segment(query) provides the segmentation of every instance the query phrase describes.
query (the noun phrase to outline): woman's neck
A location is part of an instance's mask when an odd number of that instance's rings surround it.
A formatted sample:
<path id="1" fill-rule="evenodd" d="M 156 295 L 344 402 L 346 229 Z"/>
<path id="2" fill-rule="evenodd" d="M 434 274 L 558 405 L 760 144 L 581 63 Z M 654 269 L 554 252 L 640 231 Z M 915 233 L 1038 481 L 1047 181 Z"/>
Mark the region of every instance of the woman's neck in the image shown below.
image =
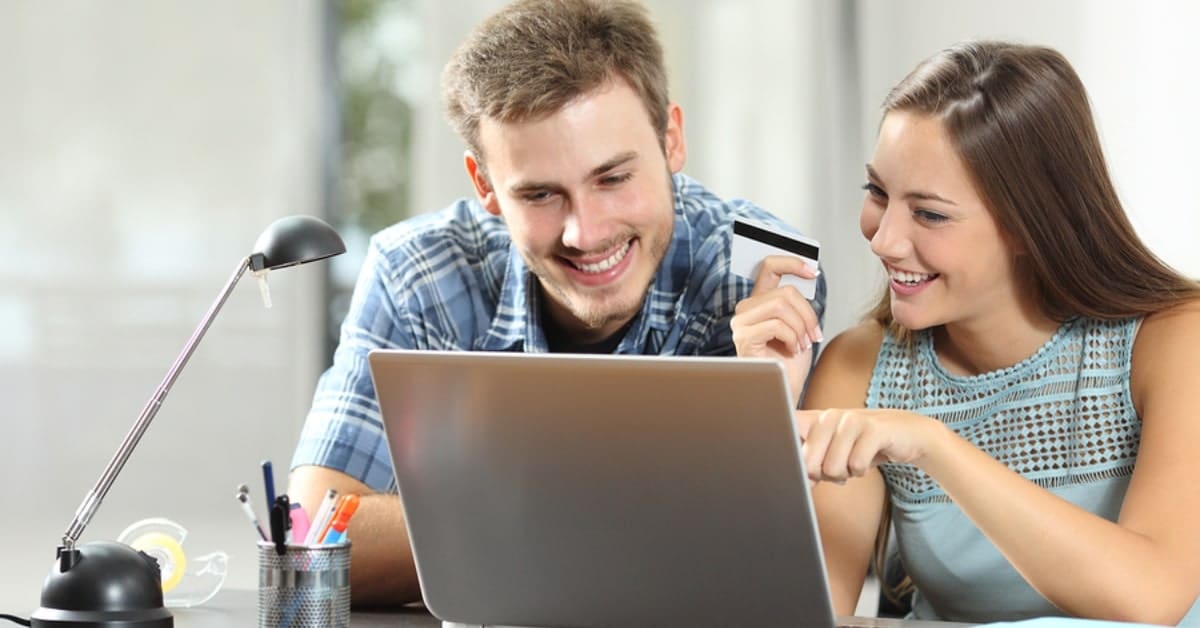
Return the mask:
<path id="1" fill-rule="evenodd" d="M 933 331 L 934 346 L 939 360 L 944 368 L 957 375 L 977 375 L 1013 366 L 1031 356 L 1055 334 L 1062 324 L 1031 308 L 1019 308 L 1014 311 L 994 314 L 984 320 L 964 321 L 946 324 Z"/>

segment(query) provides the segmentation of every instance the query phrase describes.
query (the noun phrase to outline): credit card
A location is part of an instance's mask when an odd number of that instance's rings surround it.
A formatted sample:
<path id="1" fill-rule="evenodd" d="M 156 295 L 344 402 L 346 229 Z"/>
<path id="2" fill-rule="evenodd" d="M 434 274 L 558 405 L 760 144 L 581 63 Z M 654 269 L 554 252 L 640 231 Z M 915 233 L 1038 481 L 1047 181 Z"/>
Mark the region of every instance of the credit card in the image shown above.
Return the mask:
<path id="1" fill-rule="evenodd" d="M 741 219 L 735 219 L 733 225 L 731 260 L 731 271 L 735 274 L 751 280 L 756 278 L 763 259 L 770 255 L 788 255 L 801 258 L 814 270 L 819 270 L 819 243 L 813 239 L 788 233 L 766 225 Z M 807 279 L 792 275 L 784 275 L 781 279 L 780 285 L 794 285 L 804 297 L 811 300 L 815 297 L 816 279 Z"/>

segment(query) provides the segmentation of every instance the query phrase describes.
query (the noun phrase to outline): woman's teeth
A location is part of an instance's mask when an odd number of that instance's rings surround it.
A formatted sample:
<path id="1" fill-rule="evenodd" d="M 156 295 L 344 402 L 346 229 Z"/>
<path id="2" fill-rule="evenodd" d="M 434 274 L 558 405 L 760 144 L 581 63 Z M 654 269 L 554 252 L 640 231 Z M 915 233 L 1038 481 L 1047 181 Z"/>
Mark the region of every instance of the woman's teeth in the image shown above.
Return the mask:
<path id="1" fill-rule="evenodd" d="M 894 270 L 889 270 L 889 277 L 893 280 L 908 285 L 917 285 L 923 282 L 934 279 L 939 276 L 937 273 L 925 274 Z"/>

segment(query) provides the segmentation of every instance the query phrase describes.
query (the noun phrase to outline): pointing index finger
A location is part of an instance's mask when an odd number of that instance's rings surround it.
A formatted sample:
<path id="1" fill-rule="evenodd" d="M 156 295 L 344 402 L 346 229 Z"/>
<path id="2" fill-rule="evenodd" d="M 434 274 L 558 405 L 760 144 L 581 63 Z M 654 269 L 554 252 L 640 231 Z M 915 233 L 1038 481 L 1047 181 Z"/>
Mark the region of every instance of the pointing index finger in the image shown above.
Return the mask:
<path id="1" fill-rule="evenodd" d="M 795 423 L 797 435 L 802 441 L 807 439 L 808 434 L 812 426 L 819 418 L 821 414 L 821 410 L 799 410 L 794 413 L 795 417 Z"/>

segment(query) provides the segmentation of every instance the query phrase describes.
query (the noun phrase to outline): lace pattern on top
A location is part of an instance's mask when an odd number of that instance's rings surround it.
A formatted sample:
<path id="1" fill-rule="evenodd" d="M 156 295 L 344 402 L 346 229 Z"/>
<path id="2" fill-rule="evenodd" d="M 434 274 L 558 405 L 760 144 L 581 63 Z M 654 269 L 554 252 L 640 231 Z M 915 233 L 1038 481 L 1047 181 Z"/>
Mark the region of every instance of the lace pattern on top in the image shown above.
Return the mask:
<path id="1" fill-rule="evenodd" d="M 1132 346 L 1139 319 L 1108 321 L 1077 318 L 1064 323 L 1050 340 L 1028 358 L 1011 367 L 974 376 L 960 376 L 949 373 L 939 364 L 929 331 L 916 333 L 911 347 L 885 334 L 868 390 L 866 407 L 903 409 L 938 419 L 971 443 L 1031 481 L 1049 488 L 1131 475 L 1139 444 L 1141 425 L 1132 404 L 1129 381 Z M 888 463 L 880 466 L 893 499 L 911 503 L 944 502 L 949 500 L 932 478 L 912 465 Z"/>

